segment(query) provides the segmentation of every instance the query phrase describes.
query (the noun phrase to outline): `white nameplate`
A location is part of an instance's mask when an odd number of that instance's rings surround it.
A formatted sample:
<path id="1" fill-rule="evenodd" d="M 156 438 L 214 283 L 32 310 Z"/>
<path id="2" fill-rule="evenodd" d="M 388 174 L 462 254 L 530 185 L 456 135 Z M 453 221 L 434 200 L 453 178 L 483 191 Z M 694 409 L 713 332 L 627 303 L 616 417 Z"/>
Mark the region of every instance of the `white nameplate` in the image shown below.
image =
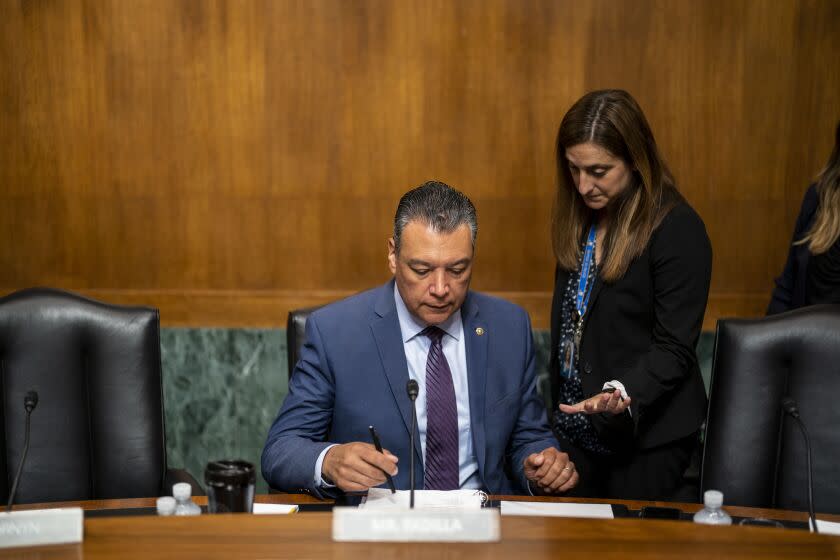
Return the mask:
<path id="1" fill-rule="evenodd" d="M 332 537 L 336 541 L 393 542 L 496 542 L 500 540 L 500 517 L 497 508 L 477 509 L 455 509 L 437 510 L 405 509 L 372 510 L 348 507 L 335 507 L 333 511 Z"/>
<path id="2" fill-rule="evenodd" d="M 15 511 L 7 513 L 0 511 L 0 548 L 77 543 L 82 542 L 83 536 L 83 512 L 81 508 L 58 508 L 50 509 Z"/>

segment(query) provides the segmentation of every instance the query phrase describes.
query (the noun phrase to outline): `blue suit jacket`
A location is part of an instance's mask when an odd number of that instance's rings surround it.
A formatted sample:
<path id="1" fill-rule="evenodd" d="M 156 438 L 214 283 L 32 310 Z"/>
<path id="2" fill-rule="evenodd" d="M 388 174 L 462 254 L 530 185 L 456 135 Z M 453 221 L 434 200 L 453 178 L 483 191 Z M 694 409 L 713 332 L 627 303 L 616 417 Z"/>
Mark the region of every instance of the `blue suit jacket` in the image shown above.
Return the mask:
<path id="1" fill-rule="evenodd" d="M 304 491 L 323 496 L 312 480 L 318 455 L 331 443 L 370 442 L 368 426 L 374 424 L 385 447 L 399 458 L 396 487 L 409 488 L 409 432 L 411 424 L 411 404 L 405 389 L 409 376 L 394 298 L 394 280 L 387 284 L 317 310 L 306 321 L 306 342 L 290 382 L 289 392 L 269 433 L 262 456 L 262 474 L 271 487 L 287 491 Z M 481 479 L 486 490 L 494 494 L 527 493 L 527 485 L 523 471 L 523 460 L 530 454 L 558 444 L 546 422 L 544 406 L 536 395 L 532 333 L 527 312 L 512 303 L 470 291 L 462 307 L 468 375 L 472 437 Z M 420 489 L 424 478 L 419 433 L 416 437 L 414 451 L 416 483 Z M 481 336 L 475 330 L 480 327 L 484 330 Z"/>

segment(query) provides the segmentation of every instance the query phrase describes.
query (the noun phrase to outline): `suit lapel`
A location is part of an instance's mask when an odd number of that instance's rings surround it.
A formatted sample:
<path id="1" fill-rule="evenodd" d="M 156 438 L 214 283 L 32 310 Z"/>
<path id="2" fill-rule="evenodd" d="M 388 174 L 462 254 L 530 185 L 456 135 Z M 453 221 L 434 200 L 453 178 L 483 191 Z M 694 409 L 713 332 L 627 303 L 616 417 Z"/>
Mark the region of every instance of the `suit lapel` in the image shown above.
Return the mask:
<path id="1" fill-rule="evenodd" d="M 480 473 L 484 474 L 486 451 L 485 416 L 486 393 L 487 356 L 489 340 L 493 334 L 490 330 L 490 326 L 486 324 L 481 320 L 478 307 L 470 292 L 462 308 L 462 315 L 468 375 L 471 431 L 473 436 L 474 448 L 479 467 Z"/>
<path id="2" fill-rule="evenodd" d="M 410 432 L 412 417 L 411 403 L 407 395 L 406 385 L 409 379 L 408 370 L 403 341 L 394 299 L 394 283 L 392 279 L 383 289 L 381 294 L 374 307 L 376 315 L 370 326 L 393 397 L 400 411 L 406 430 L 406 434 Z M 421 465 L 419 480 L 423 481 L 422 460 L 419 431 L 415 431 L 415 451 L 418 465 Z"/>
<path id="3" fill-rule="evenodd" d="M 584 318 L 587 322 L 590 315 L 589 311 L 595 307 L 598 298 L 604 285 L 604 283 L 599 274 L 597 274 L 592 288 L 587 307 L 586 315 Z"/>

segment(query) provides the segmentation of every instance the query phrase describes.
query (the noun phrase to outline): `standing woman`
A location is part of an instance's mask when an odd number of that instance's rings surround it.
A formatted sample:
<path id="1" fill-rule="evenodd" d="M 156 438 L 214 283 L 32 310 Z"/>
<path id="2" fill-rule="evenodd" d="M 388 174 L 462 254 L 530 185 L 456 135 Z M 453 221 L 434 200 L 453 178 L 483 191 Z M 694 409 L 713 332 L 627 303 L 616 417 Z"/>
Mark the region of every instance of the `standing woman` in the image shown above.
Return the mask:
<path id="1" fill-rule="evenodd" d="M 698 440 L 698 433 L 706 411 L 706 397 L 695 351 L 705 311 L 710 280 L 712 252 L 703 221 L 679 193 L 659 152 L 646 119 L 636 101 L 622 89 L 590 92 L 573 105 L 561 122 L 556 143 L 558 183 L 552 221 L 553 245 L 557 263 L 552 310 L 552 398 L 559 405 L 554 412 L 553 427 L 581 474 L 581 495 L 630 499 L 669 499 L 678 488 Z"/>
<path id="2" fill-rule="evenodd" d="M 817 181 L 808 188 L 801 206 L 786 264 L 781 276 L 777 280 L 767 312 L 770 315 L 809 305 L 828 303 L 840 303 L 840 121 L 835 134 L 835 145 L 826 165 L 819 175 Z"/>

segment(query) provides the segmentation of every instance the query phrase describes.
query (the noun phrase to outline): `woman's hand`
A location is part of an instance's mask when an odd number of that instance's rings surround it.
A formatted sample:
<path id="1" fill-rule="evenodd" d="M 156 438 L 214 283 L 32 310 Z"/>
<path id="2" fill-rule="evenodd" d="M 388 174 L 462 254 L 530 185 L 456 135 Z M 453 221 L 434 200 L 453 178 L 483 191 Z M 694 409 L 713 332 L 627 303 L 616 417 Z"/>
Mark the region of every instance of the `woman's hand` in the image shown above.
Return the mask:
<path id="1" fill-rule="evenodd" d="M 612 393 L 604 392 L 572 405 L 560 404 L 559 407 L 560 411 L 566 414 L 573 414 L 578 413 L 591 414 L 608 413 L 614 415 L 623 414 L 631 404 L 631 398 L 622 399 L 620 392 L 616 390 Z"/>

